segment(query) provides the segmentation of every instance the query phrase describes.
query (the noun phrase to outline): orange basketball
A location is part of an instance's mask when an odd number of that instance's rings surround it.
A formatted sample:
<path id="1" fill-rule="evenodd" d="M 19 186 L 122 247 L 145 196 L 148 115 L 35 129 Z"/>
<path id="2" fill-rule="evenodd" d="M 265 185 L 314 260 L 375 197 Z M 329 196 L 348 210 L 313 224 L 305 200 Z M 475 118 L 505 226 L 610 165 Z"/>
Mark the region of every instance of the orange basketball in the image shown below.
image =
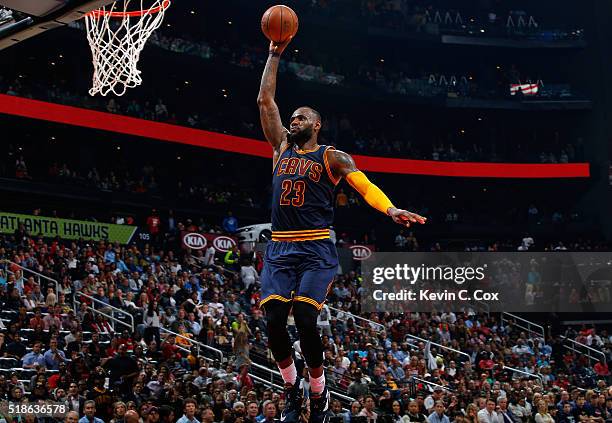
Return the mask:
<path id="1" fill-rule="evenodd" d="M 285 41 L 296 34 L 298 29 L 298 18 L 295 12 L 290 7 L 283 5 L 276 5 L 269 8 L 264 14 L 261 21 L 261 27 L 264 34 L 268 39 L 276 43 L 281 43 Z"/>

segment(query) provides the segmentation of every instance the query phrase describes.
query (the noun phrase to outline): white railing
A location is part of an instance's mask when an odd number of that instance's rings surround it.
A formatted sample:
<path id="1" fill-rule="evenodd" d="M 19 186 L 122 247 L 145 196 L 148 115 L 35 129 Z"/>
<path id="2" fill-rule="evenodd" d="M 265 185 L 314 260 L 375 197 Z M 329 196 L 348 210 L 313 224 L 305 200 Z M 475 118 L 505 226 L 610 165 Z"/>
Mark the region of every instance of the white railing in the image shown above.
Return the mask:
<path id="1" fill-rule="evenodd" d="M 518 327 L 531 333 L 535 335 L 540 338 L 545 339 L 545 331 L 544 327 L 540 325 L 523 318 L 507 312 L 502 312 L 501 317 L 502 322 L 512 322 L 514 326 Z M 521 322 L 527 326 L 523 326 L 520 322 Z"/>
<path id="2" fill-rule="evenodd" d="M 369 319 L 364 318 L 360 316 L 357 316 L 349 312 L 342 310 L 336 308 L 328 305 L 329 311 L 335 312 L 337 317 L 339 313 L 344 313 L 346 319 L 353 318 L 355 325 L 362 328 L 365 326 L 358 325 L 357 320 L 361 321 L 366 322 L 369 328 L 377 330 L 384 330 L 385 326 L 377 322 L 375 322 Z"/>
<path id="3" fill-rule="evenodd" d="M 18 267 L 22 272 L 25 277 L 26 272 L 33 275 L 37 280 L 37 282 L 40 286 L 40 280 L 41 278 L 53 283 L 55 287 L 56 298 L 59 298 L 59 282 L 56 280 L 37 272 L 22 266 L 9 260 L 6 259 L 1 262 L 6 263 Z M 11 270 L 7 268 L 6 272 L 15 275 Z"/>
<path id="4" fill-rule="evenodd" d="M 357 400 L 349 396 L 330 389 L 329 392 L 330 392 L 330 396 L 336 397 L 346 402 L 350 405 L 353 402 Z"/>
<path id="5" fill-rule="evenodd" d="M 175 344 L 176 347 L 180 350 L 186 353 L 191 353 L 191 350 L 182 345 L 179 344 Z M 215 360 L 209 357 L 203 356 L 202 356 L 206 361 L 210 362 L 214 362 Z"/>
<path id="6" fill-rule="evenodd" d="M 266 373 L 268 373 L 270 380 L 270 382 L 273 382 L 275 376 L 281 379 L 282 381 L 282 376 L 279 371 L 265 366 L 255 362 L 251 362 L 250 365 L 251 368 L 259 369 Z"/>
<path id="7" fill-rule="evenodd" d="M 532 373 L 518 369 L 510 367 L 504 365 L 502 369 L 507 369 L 513 372 L 526 375 L 527 376 L 538 379 L 540 383 L 543 387 L 544 381 L 541 375 Z"/>
<path id="8" fill-rule="evenodd" d="M 472 362 L 471 356 L 468 354 L 459 350 L 450 347 L 437 343 L 431 341 L 411 334 L 407 334 L 406 337 L 407 338 L 415 339 L 426 343 L 428 342 L 432 345 L 438 346 L 439 347 L 445 350 L 450 351 L 463 356 L 467 357 L 468 361 Z"/>
<path id="9" fill-rule="evenodd" d="M 606 356 L 604 352 L 596 349 L 590 346 L 562 335 L 559 336 L 563 339 L 573 345 L 564 345 L 565 348 L 572 351 L 582 355 L 586 355 L 590 361 L 595 358 L 591 355 L 594 354 L 598 356 L 597 360 L 602 359 L 606 363 Z"/>
<path id="10" fill-rule="evenodd" d="M 118 323 L 130 329 L 133 334 L 135 327 L 133 315 L 125 310 L 115 307 L 87 294 L 80 292 L 76 292 L 74 295 L 73 307 L 76 315 L 78 311 L 77 306 L 82 303 L 80 297 L 83 297 L 93 302 L 90 308 L 94 314 L 99 314 L 109 319 L 112 323 L 111 324 L 114 331 L 115 329 L 114 323 Z M 116 313 L 126 316 L 131 323 L 128 323 L 114 316 L 115 312 Z M 103 309 L 110 309 L 112 314 L 108 315 Z M 99 308 L 96 308 L 96 304 L 99 304 Z"/>
<path id="11" fill-rule="evenodd" d="M 254 373 L 249 373 L 249 376 L 253 379 L 267 386 L 271 387 L 281 390 L 285 389 L 283 387 L 270 381 L 264 379 L 260 377 L 253 374 Z"/>
<path id="12" fill-rule="evenodd" d="M 224 355 L 222 351 L 216 348 L 210 346 L 203 343 L 190 338 L 179 334 L 168 329 L 160 326 L 160 332 L 163 332 L 185 340 L 199 348 L 198 349 L 198 356 L 201 348 L 211 351 L 214 353 L 219 355 L 220 359 L 220 363 L 224 363 Z"/>
<path id="13" fill-rule="evenodd" d="M 442 385 L 437 384 L 433 382 L 432 382 L 422 379 L 412 376 L 410 379 L 414 381 L 418 381 L 418 382 L 426 384 L 434 387 L 438 387 L 442 389 L 452 393 L 454 391 Z"/>

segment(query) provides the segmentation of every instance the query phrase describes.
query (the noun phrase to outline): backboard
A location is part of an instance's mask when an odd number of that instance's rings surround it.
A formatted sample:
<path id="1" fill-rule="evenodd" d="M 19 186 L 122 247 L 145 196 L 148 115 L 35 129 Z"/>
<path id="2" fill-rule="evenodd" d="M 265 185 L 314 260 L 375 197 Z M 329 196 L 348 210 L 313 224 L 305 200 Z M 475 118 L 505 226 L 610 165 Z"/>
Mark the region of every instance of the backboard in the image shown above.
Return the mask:
<path id="1" fill-rule="evenodd" d="M 64 26 L 84 16 L 86 13 L 104 6 L 113 2 L 113 0 L 0 0 L 0 50 L 8 47 L 48 30 Z"/>

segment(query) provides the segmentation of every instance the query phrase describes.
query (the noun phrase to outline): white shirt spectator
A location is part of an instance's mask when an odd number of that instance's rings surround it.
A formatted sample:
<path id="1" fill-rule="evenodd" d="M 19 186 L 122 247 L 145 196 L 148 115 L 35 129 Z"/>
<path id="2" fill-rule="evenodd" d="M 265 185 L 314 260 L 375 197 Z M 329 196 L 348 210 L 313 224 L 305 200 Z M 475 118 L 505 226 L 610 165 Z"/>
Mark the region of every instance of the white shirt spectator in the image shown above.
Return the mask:
<path id="1" fill-rule="evenodd" d="M 351 363 L 349 358 L 345 356 L 342 357 L 341 365 L 343 368 L 348 369 Z"/>
<path id="2" fill-rule="evenodd" d="M 211 245 L 206 251 L 204 257 L 204 266 L 209 266 L 214 264 L 215 252 L 215 248 Z"/>
<path id="3" fill-rule="evenodd" d="M 318 316 L 317 317 L 317 324 L 319 327 L 326 326 L 324 327 L 329 327 L 330 323 L 330 312 L 329 307 L 325 304 L 322 308 Z"/>
<path id="4" fill-rule="evenodd" d="M 145 312 L 145 316 L 144 317 L 143 322 L 145 325 L 145 327 L 160 327 L 160 317 L 158 313 L 154 311 L 152 316 L 149 316 L 148 312 Z"/>
<path id="5" fill-rule="evenodd" d="M 428 412 L 431 410 L 433 410 L 435 403 L 435 401 L 431 395 L 430 395 L 426 397 L 423 404 L 425 408 Z"/>
<path id="6" fill-rule="evenodd" d="M 369 423 L 378 421 L 377 420 L 377 413 L 373 412 L 375 411 L 370 412 L 364 408 L 365 409 L 362 409 L 358 415 L 359 416 L 365 417 L 367 418 Z"/>
<path id="7" fill-rule="evenodd" d="M 484 408 L 477 413 L 479 423 L 504 423 L 503 419 L 504 418 L 500 415 L 495 411 L 490 412 L 485 408 Z"/>
<path id="8" fill-rule="evenodd" d="M 554 423 L 555 421 L 553 417 L 549 414 L 547 413 L 543 414 L 539 413 L 536 413 L 535 418 L 535 422 L 538 423 Z"/>
<path id="9" fill-rule="evenodd" d="M 441 315 L 441 320 L 448 323 L 452 324 L 456 323 L 457 319 L 455 313 L 451 312 L 446 312 Z"/>
<path id="10" fill-rule="evenodd" d="M 591 346 L 594 342 L 595 344 L 595 345 L 599 347 L 603 347 L 604 345 L 604 343 L 600 336 L 596 334 L 595 335 L 591 334 L 590 333 L 587 337 L 587 345 Z"/>
<path id="11" fill-rule="evenodd" d="M 245 286 L 245 289 L 247 289 L 257 281 L 259 280 L 259 276 L 257 272 L 254 267 L 252 265 L 248 266 L 242 266 L 241 269 L 241 278 Z"/>
<path id="12" fill-rule="evenodd" d="M 516 354 L 524 354 L 529 353 L 530 350 L 528 346 L 524 344 L 520 344 L 513 347 L 512 348 L 512 352 Z"/>
<path id="13" fill-rule="evenodd" d="M 209 309 L 216 311 L 217 316 L 221 317 L 224 313 L 224 305 L 221 303 L 210 302 L 209 305 Z"/>
<path id="14" fill-rule="evenodd" d="M 523 420 L 523 418 L 530 417 L 531 415 L 527 410 L 527 409 L 519 404 L 514 404 L 514 406 L 511 402 L 508 407 L 509 409 L 512 413 L 515 418 L 515 421 L 519 421 L 519 422 Z"/>

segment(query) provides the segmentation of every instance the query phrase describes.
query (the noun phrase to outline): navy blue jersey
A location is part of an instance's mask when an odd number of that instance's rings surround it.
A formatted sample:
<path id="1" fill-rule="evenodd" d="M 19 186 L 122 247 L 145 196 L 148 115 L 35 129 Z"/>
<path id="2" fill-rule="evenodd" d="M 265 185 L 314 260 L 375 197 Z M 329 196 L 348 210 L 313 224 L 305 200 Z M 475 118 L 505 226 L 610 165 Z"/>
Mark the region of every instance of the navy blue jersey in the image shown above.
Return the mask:
<path id="1" fill-rule="evenodd" d="M 295 231 L 296 235 L 303 230 L 329 229 L 333 222 L 334 189 L 338 181 L 331 172 L 327 159 L 327 153 L 331 146 L 318 145 L 314 150 L 299 150 L 297 146 L 289 144 L 281 154 L 274 168 L 272 190 L 272 231 Z"/>

